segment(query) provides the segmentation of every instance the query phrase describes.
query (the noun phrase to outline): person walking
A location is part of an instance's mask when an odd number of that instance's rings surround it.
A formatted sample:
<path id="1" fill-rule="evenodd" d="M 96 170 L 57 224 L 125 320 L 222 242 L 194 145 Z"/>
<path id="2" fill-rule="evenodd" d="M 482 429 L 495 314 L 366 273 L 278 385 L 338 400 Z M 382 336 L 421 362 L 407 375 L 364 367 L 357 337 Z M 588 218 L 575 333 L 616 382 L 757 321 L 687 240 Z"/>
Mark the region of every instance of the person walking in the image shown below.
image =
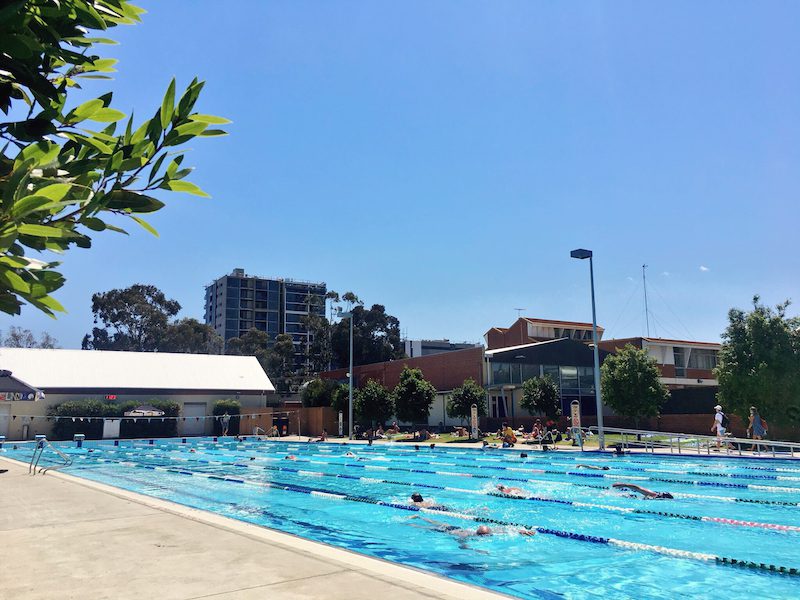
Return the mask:
<path id="1" fill-rule="evenodd" d="M 767 433 L 767 426 L 766 421 L 761 418 L 756 406 L 751 406 L 750 409 L 749 422 L 747 430 L 748 437 L 752 437 L 754 439 L 763 440 Z M 755 450 L 755 444 L 750 447 L 751 451 Z"/>
<path id="2" fill-rule="evenodd" d="M 714 421 L 711 428 L 712 433 L 716 431 L 716 436 L 717 450 L 719 450 L 721 446 L 721 442 L 727 432 L 728 418 L 722 410 L 722 405 L 717 405 L 714 407 L 715 411 Z"/>
<path id="3" fill-rule="evenodd" d="M 227 436 L 228 434 L 229 426 L 231 417 L 226 411 L 222 417 L 221 422 L 222 436 Z"/>

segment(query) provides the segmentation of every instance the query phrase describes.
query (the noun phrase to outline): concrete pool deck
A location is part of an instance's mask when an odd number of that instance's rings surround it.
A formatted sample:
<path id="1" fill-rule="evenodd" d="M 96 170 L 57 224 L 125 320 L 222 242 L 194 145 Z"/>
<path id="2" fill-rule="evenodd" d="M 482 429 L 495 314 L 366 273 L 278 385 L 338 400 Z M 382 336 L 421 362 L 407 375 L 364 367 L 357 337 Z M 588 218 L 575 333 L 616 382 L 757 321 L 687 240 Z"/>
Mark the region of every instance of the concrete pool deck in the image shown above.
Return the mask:
<path id="1" fill-rule="evenodd" d="M 509 597 L 416 570 L 218 515 L 126 491 L 54 471 L 42 476 L 29 476 L 27 465 L 0 457 L 0 467 L 9 471 L 0 475 L 0 534 L 4 551 L 0 571 L 0 597 L 27 600 L 61 598 L 190 600 L 195 599 L 233 600 L 269 597 L 280 600 L 297 600 L 323 597 L 332 600 L 372 600 L 385 597 L 394 600 L 455 599 L 498 600 Z"/>

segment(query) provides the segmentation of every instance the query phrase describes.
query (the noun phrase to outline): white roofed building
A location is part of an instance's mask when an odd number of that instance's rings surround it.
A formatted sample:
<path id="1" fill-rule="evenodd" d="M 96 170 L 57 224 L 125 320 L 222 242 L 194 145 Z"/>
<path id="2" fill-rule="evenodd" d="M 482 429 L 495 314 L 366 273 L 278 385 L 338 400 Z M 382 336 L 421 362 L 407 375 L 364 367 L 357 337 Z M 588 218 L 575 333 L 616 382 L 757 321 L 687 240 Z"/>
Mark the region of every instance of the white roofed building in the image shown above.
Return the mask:
<path id="1" fill-rule="evenodd" d="M 274 386 L 255 357 L 221 355 L 13 348 L 0 348 L 0 372 L 10 372 L 4 377 L 0 377 L 0 434 L 13 439 L 32 438 L 35 433 L 48 433 L 51 424 L 43 418 L 51 406 L 70 400 L 96 399 L 110 402 L 134 400 L 145 404 L 154 399 L 171 400 L 180 404 L 182 416 L 188 417 L 178 426 L 181 435 L 196 435 L 209 433 L 211 425 L 210 419 L 187 418 L 211 415 L 215 401 L 235 398 L 245 407 L 265 407 L 270 394 L 275 392 Z M 18 389 L 21 383 L 30 388 L 30 394 Z"/>

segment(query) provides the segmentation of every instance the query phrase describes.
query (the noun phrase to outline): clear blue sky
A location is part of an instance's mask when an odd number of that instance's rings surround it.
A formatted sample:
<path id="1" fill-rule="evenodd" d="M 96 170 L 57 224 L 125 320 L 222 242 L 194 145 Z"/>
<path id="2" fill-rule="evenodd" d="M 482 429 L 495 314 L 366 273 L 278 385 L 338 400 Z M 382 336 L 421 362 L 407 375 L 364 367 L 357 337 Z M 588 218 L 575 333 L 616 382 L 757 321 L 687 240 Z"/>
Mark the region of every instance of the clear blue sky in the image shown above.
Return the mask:
<path id="1" fill-rule="evenodd" d="M 76 347 L 92 325 L 90 294 L 139 282 L 155 284 L 184 306 L 183 315 L 202 319 L 203 285 L 238 266 L 257 274 L 326 281 L 330 289 L 356 291 L 367 303 L 384 303 L 408 336 L 478 341 L 489 326 L 511 324 L 520 306 L 528 316 L 590 321 L 588 264 L 568 258 L 577 246 L 594 249 L 599 321 L 610 338 L 644 333 L 641 264 L 648 263 L 653 335 L 717 340 L 732 306 L 747 307 L 754 292 L 771 305 L 788 297 L 800 302 L 800 261 L 797 248 L 800 180 L 800 6 L 795 2 L 440 2 L 342 1 L 243 2 L 142 0 L 148 12 L 140 26 L 116 28 L 111 35 L 122 42 L 105 53 L 121 60 L 114 82 L 99 82 L 86 91 L 96 95 L 113 88 L 116 108 L 151 115 L 173 75 L 184 85 L 196 74 L 208 82 L 198 108 L 233 119 L 230 137 L 196 141 L 188 162 L 198 167 L 193 179 L 214 197 L 210 200 L 171 193 L 167 208 L 152 219 L 162 238 L 134 229 L 132 236 L 99 235 L 91 251 L 75 249 L 64 257 L 68 284 L 57 296 L 70 312 L 53 321 L 26 307 L 21 318 L 0 318 L 0 329 L 15 325 L 52 332 L 64 347 Z"/>

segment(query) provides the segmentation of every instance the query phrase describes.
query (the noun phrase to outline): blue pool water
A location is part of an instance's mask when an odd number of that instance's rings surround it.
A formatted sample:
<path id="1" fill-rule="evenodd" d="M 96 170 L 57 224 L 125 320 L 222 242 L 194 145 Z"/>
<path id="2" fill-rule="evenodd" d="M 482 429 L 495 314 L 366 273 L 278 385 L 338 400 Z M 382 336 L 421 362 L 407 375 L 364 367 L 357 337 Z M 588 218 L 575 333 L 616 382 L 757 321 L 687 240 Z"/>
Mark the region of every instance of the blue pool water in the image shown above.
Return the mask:
<path id="1" fill-rule="evenodd" d="M 555 453 L 489 451 L 450 447 L 416 449 L 403 443 L 372 446 L 288 443 L 250 439 L 244 442 L 190 438 L 153 441 L 87 442 L 80 450 L 73 442 L 58 445 L 75 459 L 70 474 L 242 520 L 429 571 L 522 598 L 666 598 L 703 596 L 781 598 L 800 598 L 800 576 L 718 563 L 717 557 L 797 569 L 800 565 L 800 461 L 723 459 Z M 612 483 L 623 481 L 674 494 L 675 499 L 646 501 L 611 488 Z M 5 444 L 0 454 L 28 462 L 33 446 Z M 414 491 L 447 510 L 417 511 L 407 501 Z M 451 528 L 473 530 L 484 523 L 494 530 L 492 536 L 461 538 Z M 497 495 L 496 484 L 519 487 L 528 499 L 510 498 Z M 610 467 L 605 471 L 575 468 L 578 463 Z M 529 527 L 538 533 L 532 537 L 518 534 Z M 56 455 L 46 450 L 42 464 Z"/>

